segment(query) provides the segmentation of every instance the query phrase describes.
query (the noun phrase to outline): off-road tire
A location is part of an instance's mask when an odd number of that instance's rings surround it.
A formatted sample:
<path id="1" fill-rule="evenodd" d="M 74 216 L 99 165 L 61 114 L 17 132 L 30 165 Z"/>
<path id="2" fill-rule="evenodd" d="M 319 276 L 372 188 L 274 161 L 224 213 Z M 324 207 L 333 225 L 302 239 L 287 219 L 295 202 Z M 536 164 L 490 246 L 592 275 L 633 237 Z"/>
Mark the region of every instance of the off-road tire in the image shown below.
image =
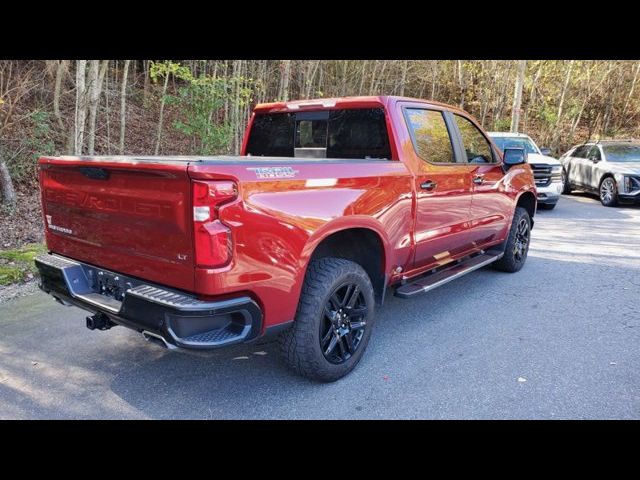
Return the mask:
<path id="1" fill-rule="evenodd" d="M 281 333 L 279 340 L 282 353 L 287 364 L 297 373 L 312 380 L 324 382 L 336 381 L 347 374 L 356 367 L 365 351 L 372 332 L 375 306 L 373 288 L 369 277 L 360 265 L 345 259 L 328 257 L 312 261 L 307 270 L 295 319 L 291 328 Z M 321 347 L 321 322 L 325 322 L 325 308 L 332 294 L 345 283 L 357 285 L 362 293 L 361 299 L 367 307 L 365 330 L 357 347 L 350 358 L 339 364 L 331 363 L 325 356 Z"/>
<path id="2" fill-rule="evenodd" d="M 496 269 L 511 273 L 519 271 L 525 263 L 527 257 L 529 245 L 528 241 L 522 258 L 518 258 L 516 251 L 516 246 L 518 233 L 518 229 L 522 221 L 527 223 L 528 240 L 530 240 L 531 220 L 527 210 L 521 207 L 516 207 L 511 227 L 505 245 L 504 255 L 497 261 L 492 264 Z"/>

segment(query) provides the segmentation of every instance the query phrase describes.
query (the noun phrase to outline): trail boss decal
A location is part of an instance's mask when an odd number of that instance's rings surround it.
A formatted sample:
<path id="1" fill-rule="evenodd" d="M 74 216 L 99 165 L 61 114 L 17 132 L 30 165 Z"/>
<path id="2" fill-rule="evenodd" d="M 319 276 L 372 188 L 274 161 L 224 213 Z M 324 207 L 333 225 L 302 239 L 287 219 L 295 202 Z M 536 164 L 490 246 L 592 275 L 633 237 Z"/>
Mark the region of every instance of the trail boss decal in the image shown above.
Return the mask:
<path id="1" fill-rule="evenodd" d="M 295 170 L 291 167 L 252 167 L 247 169 L 255 172 L 257 178 L 260 179 L 288 178 L 294 178 L 298 172 L 298 170 Z"/>
<path id="2" fill-rule="evenodd" d="M 74 234 L 72 230 L 67 228 L 58 226 L 52 223 L 52 216 L 50 215 L 46 215 L 46 218 L 49 229 L 52 230 L 71 235 Z"/>

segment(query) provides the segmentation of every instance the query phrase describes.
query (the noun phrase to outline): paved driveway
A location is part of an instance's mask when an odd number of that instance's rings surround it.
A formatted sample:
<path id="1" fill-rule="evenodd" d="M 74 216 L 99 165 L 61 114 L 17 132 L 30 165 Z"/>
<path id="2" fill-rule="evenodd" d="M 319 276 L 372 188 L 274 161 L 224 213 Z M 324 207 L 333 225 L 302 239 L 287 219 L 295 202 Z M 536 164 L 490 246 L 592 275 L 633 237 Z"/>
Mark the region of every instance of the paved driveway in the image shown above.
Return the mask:
<path id="1" fill-rule="evenodd" d="M 91 332 L 84 327 L 85 314 L 79 309 L 62 307 L 41 292 L 0 305 L 0 418 L 545 418 L 640 418 L 640 207 L 605 208 L 594 198 L 584 195 L 564 196 L 555 210 L 538 212 L 529 259 L 522 272 L 510 275 L 485 268 L 413 300 L 391 298 L 378 313 L 376 330 L 362 363 L 351 375 L 333 384 L 316 384 L 294 376 L 281 365 L 275 343 L 266 342 L 222 350 L 207 358 L 169 352 L 145 342 L 139 334 L 121 327 L 105 332 Z"/>

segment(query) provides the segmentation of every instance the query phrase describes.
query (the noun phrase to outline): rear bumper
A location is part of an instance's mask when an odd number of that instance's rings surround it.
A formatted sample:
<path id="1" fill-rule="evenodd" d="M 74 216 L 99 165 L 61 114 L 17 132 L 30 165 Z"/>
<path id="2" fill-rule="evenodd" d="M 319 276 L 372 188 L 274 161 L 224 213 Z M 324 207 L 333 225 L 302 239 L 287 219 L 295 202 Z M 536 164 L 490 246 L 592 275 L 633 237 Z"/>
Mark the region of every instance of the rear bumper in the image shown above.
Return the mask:
<path id="1" fill-rule="evenodd" d="M 72 304 L 91 312 L 104 314 L 113 322 L 133 329 L 143 333 L 147 339 L 160 340 L 167 348 L 180 348 L 194 350 L 206 350 L 248 341 L 257 337 L 261 334 L 263 314 L 257 303 L 247 296 L 215 301 L 203 301 L 180 292 L 102 269 L 57 255 L 45 254 L 37 257 L 35 262 L 40 274 L 40 288 L 62 302 Z"/>

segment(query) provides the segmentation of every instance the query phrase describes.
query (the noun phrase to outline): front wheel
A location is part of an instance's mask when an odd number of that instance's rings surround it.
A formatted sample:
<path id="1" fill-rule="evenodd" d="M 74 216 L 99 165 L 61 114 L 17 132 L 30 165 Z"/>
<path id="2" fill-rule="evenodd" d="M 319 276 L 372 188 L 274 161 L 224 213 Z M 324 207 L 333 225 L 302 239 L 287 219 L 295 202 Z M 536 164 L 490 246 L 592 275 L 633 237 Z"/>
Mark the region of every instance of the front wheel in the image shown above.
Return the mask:
<path id="1" fill-rule="evenodd" d="M 374 316 L 374 291 L 369 277 L 360 265 L 349 260 L 329 257 L 312 261 L 307 270 L 296 316 L 293 326 L 281 334 L 280 341 L 281 350 L 289 366 L 302 376 L 318 381 L 329 382 L 337 380 L 353 370 L 360 360 L 370 339 Z"/>
<path id="2" fill-rule="evenodd" d="M 520 270 L 526 261 L 530 242 L 531 220 L 527 210 L 521 207 L 517 207 L 513 219 L 509 234 L 505 244 L 505 249 L 504 254 L 501 259 L 493 263 L 494 267 L 500 270 L 508 272 L 516 272 Z"/>
<path id="3" fill-rule="evenodd" d="M 606 177 L 601 183 L 599 191 L 601 203 L 605 206 L 610 207 L 616 206 L 618 202 L 617 199 L 617 186 L 614 178 L 610 177 Z"/>

